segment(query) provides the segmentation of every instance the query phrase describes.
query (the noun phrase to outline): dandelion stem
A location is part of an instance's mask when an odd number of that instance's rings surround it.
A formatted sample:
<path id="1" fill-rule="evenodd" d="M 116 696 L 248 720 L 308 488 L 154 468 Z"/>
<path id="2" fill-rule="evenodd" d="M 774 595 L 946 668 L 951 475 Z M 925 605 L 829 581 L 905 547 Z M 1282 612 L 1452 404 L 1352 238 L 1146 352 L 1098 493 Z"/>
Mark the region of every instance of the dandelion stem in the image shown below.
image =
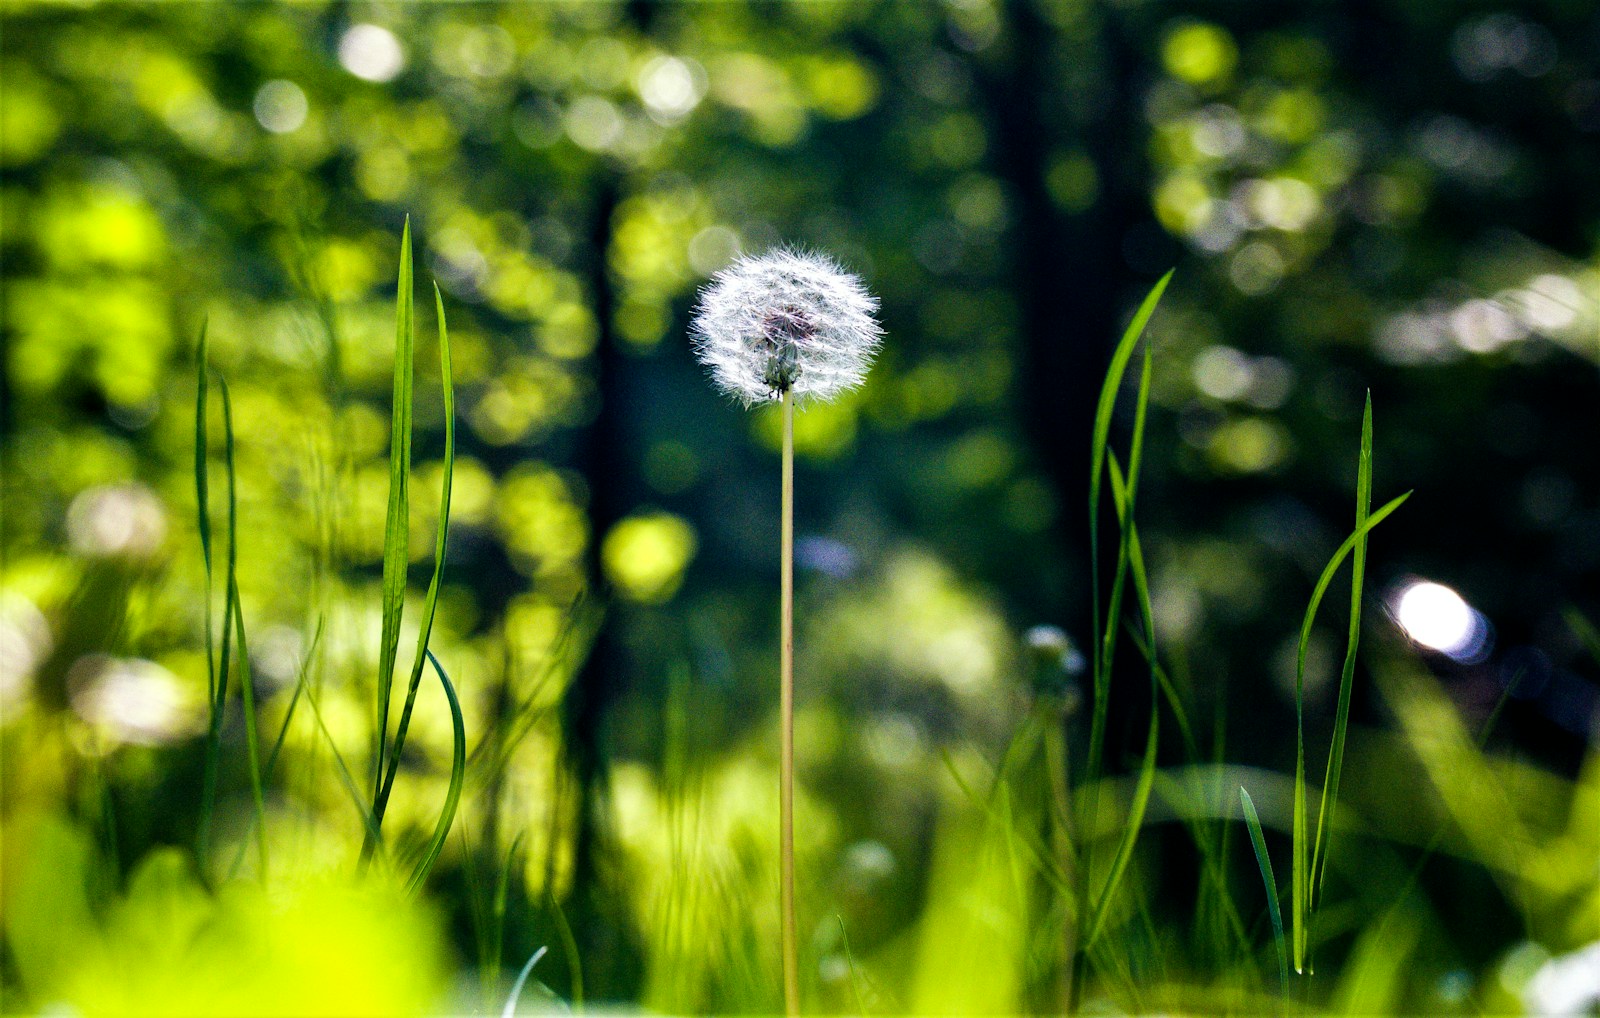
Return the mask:
<path id="1" fill-rule="evenodd" d="M 799 1002 L 795 898 L 793 830 L 793 745 L 794 741 L 793 622 L 793 440 L 794 398 L 792 390 L 785 389 L 782 394 L 783 441 L 782 452 L 781 538 L 780 657 L 781 701 L 780 820 L 782 942 L 782 961 L 786 1014 L 792 1018 L 800 1013 Z"/>

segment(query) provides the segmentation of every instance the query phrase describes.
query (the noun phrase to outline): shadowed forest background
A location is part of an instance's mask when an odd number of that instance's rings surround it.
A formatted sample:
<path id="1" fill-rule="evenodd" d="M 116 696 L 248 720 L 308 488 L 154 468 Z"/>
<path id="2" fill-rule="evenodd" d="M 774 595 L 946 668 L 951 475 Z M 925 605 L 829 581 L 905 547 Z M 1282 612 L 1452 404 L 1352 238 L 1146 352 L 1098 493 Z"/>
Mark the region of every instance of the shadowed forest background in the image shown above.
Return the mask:
<path id="1" fill-rule="evenodd" d="M 1193 747 L 1163 727 L 1164 771 L 1223 761 L 1255 779 L 1270 848 L 1287 845 L 1297 636 L 1312 584 L 1351 526 L 1363 401 L 1374 404 L 1374 499 L 1416 493 L 1371 535 L 1364 637 L 1324 929 L 1329 973 L 1364 955 L 1359 935 L 1437 839 L 1390 946 L 1405 963 L 1384 1006 L 1435 1012 L 1502 1006 L 1544 959 L 1600 941 L 1600 911 L 1578 795 L 1595 776 L 1600 670 L 1581 622 L 1600 620 L 1600 16 L 1593 2 L 929 2 L 906 3 L 8 4 L 0 11 L 3 513 L 0 562 L 0 758 L 5 822 L 6 1008 L 41 1005 L 17 887 L 52 842 L 76 847 L 93 901 L 113 901 L 154 846 L 194 846 L 206 718 L 206 591 L 195 509 L 196 340 L 207 320 L 211 365 L 230 387 L 237 467 L 239 589 L 265 738 L 276 735 L 302 671 L 318 686 L 320 720 L 297 714 L 266 792 L 277 868 L 351 867 L 363 833 L 329 749 L 370 775 L 400 231 L 410 215 L 419 287 L 411 587 L 419 600 L 431 567 L 444 427 L 431 280 L 448 312 L 458 422 L 449 549 L 431 646 L 461 693 L 469 750 L 466 796 L 414 927 L 419 952 L 503 987 L 540 945 L 542 992 L 680 1011 L 776 1009 L 777 416 L 739 408 L 709 386 L 685 338 L 696 289 L 734 257 L 786 242 L 834 255 L 880 297 L 886 349 L 860 391 L 797 416 L 799 854 L 806 1001 L 821 1012 L 1058 1008 L 1049 905 L 996 936 L 947 902 L 1005 893 L 1012 876 L 953 897 L 963 859 L 984 859 L 982 811 L 951 774 L 994 775 L 1022 722 L 1048 702 L 1076 769 L 1089 690 L 1088 458 L 1096 398 L 1117 336 L 1157 277 L 1177 269 L 1148 330 L 1154 360 L 1139 516 L 1160 656 L 1187 708 Z M 1134 985 L 1213 985 L 1218 972 L 1276 972 L 1262 884 L 1241 826 L 1220 861 L 1250 946 L 1235 943 L 1172 788 L 1159 783 L 1118 930 Z M 386 830 L 418 843 L 432 827 L 450 768 L 450 719 L 425 686 Z M 236 702 L 204 884 L 257 867 Z M 1326 748 L 1349 604 L 1341 577 L 1313 631 L 1306 667 L 1307 731 Z M 1152 704 L 1137 647 L 1124 642 L 1109 714 L 1109 773 L 1136 766 Z M 1480 777 L 1493 773 L 1535 841 L 1565 847 L 1574 877 L 1518 872 L 1479 837 L 1502 820 Z M 1470 634 L 1430 645 L 1398 626 L 1400 594 L 1424 579 L 1457 590 L 1472 612 Z M 1485 741 L 1473 767 L 1441 768 L 1418 745 L 1434 715 Z M 1014 972 L 985 955 L 1016 939 Z M 503 871 L 503 928 L 488 916 Z M 1385 687 L 1385 668 L 1425 685 Z"/>

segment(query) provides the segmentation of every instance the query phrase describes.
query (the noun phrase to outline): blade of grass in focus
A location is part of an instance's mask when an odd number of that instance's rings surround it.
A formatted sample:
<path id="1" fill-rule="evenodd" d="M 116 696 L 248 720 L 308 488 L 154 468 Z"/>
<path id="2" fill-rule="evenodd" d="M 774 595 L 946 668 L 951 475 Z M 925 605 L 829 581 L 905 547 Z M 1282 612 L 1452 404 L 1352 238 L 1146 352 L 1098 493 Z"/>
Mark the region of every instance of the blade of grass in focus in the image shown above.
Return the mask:
<path id="1" fill-rule="evenodd" d="M 1103 750 L 1109 669 L 1103 666 L 1100 638 L 1101 612 L 1099 577 L 1099 511 L 1102 477 L 1108 446 L 1111 417 L 1127 364 L 1145 327 L 1173 274 L 1170 270 L 1154 285 L 1126 329 L 1114 352 L 1099 396 L 1092 437 L 1089 518 L 1091 553 L 1091 632 L 1094 636 L 1092 652 L 1092 672 L 1094 699 L 1091 720 L 1091 731 L 1085 778 L 1091 788 L 1095 786 L 1101 765 L 1100 758 Z"/>
<path id="2" fill-rule="evenodd" d="M 1363 538 L 1354 547 L 1352 558 L 1351 600 L 1346 652 L 1342 667 L 1334 728 L 1312 850 L 1308 908 L 1314 910 L 1320 897 L 1332 824 L 1332 815 L 1336 806 L 1348 724 L 1353 677 L 1359 640 L 1367 541 Z M 1363 527 L 1371 508 L 1372 432 L 1372 404 L 1369 390 L 1364 411 L 1357 484 L 1356 529 Z"/>
<path id="3" fill-rule="evenodd" d="M 1102 770 L 1109 689 L 1115 641 L 1130 558 L 1134 498 L 1148 406 L 1151 365 L 1151 351 L 1147 341 L 1135 414 L 1130 484 L 1114 499 L 1122 533 L 1111 596 L 1104 614 L 1103 635 L 1099 577 L 1099 519 L 1102 479 L 1109 459 L 1116 478 L 1115 460 L 1108 445 L 1111 417 L 1129 360 L 1173 273 L 1170 269 L 1153 287 L 1130 322 L 1114 352 L 1098 399 L 1091 450 L 1090 509 L 1093 703 L 1085 776 L 1089 789 L 1086 814 L 1086 830 L 1097 821 L 1099 777 Z M 1090 909 L 1089 885 L 1093 878 L 1093 835 L 1084 838 L 1082 871 L 1083 889 L 1078 921 L 1087 923 L 1080 931 L 1070 993 L 1074 1001 L 1083 990 L 1090 950 L 1105 919 L 1106 910 L 1130 858 L 1148 799 L 1154 768 L 1159 710 L 1153 696 L 1150 728 L 1140 784 L 1124 835 L 1098 902 Z"/>
<path id="4" fill-rule="evenodd" d="M 388 723 L 394 667 L 396 662 L 409 563 L 409 478 L 411 454 L 412 418 L 413 312 L 412 241 L 408 215 L 403 231 L 398 276 L 396 307 L 397 332 L 394 364 L 390 448 L 390 476 L 382 570 L 382 622 L 377 692 L 373 792 L 373 818 L 381 831 L 382 816 L 379 806 L 388 756 Z"/>
<path id="5" fill-rule="evenodd" d="M 448 334 L 441 292 L 435 283 L 445 435 L 440 504 L 435 542 L 434 565 L 423 607 L 415 657 L 409 678 L 405 702 L 398 722 L 388 763 L 374 807 L 374 814 L 380 825 L 399 769 L 401 757 L 415 705 L 437 608 L 440 585 L 446 558 L 455 443 L 454 416 L 454 396 Z M 386 769 L 380 759 L 380 770 Z"/>
<path id="6" fill-rule="evenodd" d="M 1257 811 L 1247 790 L 1241 785 L 1240 797 L 1252 844 L 1267 896 L 1269 915 L 1273 929 L 1279 962 L 1281 990 L 1284 996 L 1288 997 L 1288 954 L 1278 892 Z"/>
<path id="7" fill-rule="evenodd" d="M 465 773 L 465 746 L 466 740 L 462 710 L 454 688 L 447 674 L 431 651 L 426 651 L 426 657 L 436 673 L 448 701 L 452 722 L 453 747 L 451 773 L 445 801 L 432 838 L 407 887 L 408 892 L 415 893 L 422 885 L 442 850 L 459 804 Z"/>
<path id="8" fill-rule="evenodd" d="M 1312 627 L 1317 610 L 1337 570 L 1347 556 L 1360 547 L 1363 565 L 1367 533 L 1408 499 L 1410 491 L 1398 496 L 1370 515 L 1364 515 L 1365 499 L 1370 497 L 1370 413 L 1364 421 L 1363 445 L 1358 482 L 1358 525 L 1336 551 L 1319 578 L 1304 617 L 1298 642 L 1295 692 L 1297 744 L 1294 790 L 1292 857 L 1292 935 L 1294 968 L 1297 973 L 1305 973 L 1312 890 L 1311 883 L 1305 764 L 1304 709 L 1304 674 Z M 1358 586 L 1361 578 L 1359 573 L 1352 576 Z M 1342 742 L 1336 732 L 1336 740 L 1342 753 Z M 1354 668 L 1348 654 L 1346 668 Z M 1358 588 L 1352 596 L 1359 599 Z M 1341 697 L 1349 695 L 1342 690 Z"/>

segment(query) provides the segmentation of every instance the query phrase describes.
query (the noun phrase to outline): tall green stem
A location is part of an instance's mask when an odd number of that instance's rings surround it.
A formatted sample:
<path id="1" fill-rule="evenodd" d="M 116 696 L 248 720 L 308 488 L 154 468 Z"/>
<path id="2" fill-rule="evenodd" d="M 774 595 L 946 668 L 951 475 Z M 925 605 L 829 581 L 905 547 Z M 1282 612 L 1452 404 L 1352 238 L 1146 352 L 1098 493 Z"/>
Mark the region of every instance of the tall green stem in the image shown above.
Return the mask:
<path id="1" fill-rule="evenodd" d="M 793 634 L 793 436 L 794 400 L 792 391 L 785 389 L 782 395 L 783 442 L 782 449 L 780 648 L 781 718 L 780 823 L 782 942 L 782 961 L 786 1015 L 791 1017 L 799 1015 L 799 1000 L 793 840 L 793 755 L 794 733 Z"/>

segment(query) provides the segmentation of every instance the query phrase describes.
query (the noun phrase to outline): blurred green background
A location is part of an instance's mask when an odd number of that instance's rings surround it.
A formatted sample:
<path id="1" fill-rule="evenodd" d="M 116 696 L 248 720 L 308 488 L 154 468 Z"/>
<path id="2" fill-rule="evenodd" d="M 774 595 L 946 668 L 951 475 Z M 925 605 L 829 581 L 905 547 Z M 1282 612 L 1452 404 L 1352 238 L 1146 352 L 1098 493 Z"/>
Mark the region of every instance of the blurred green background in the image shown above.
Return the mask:
<path id="1" fill-rule="evenodd" d="M 197 818 L 206 696 L 205 603 L 193 477 L 196 336 L 208 318 L 213 367 L 232 386 L 238 462 L 240 585 L 265 733 L 276 734 L 302 666 L 318 685 L 327 735 L 297 714 L 268 792 L 275 866 L 311 882 L 352 867 L 362 825 L 340 786 L 330 745 L 366 774 L 377 654 L 398 236 L 410 214 L 420 287 L 437 280 L 450 321 L 459 424 L 448 568 L 432 645 L 461 690 L 473 763 L 462 813 L 407 942 L 430 994 L 468 967 L 502 989 L 538 945 L 548 991 L 681 1011 L 775 1009 L 777 419 L 714 393 L 684 337 L 697 286 L 738 254 L 788 242 L 832 253 L 881 297 L 886 347 L 863 390 L 797 419 L 801 918 L 808 1001 L 821 1010 L 1051 1010 L 1056 977 L 1049 906 L 988 929 L 954 904 L 1010 886 L 961 883 L 985 830 L 949 770 L 991 773 L 1022 721 L 1049 704 L 1075 769 L 1085 735 L 1077 651 L 1089 638 L 1087 479 L 1093 403 L 1122 324 L 1161 272 L 1177 273 L 1150 327 L 1155 373 L 1139 511 L 1160 646 L 1203 752 L 1252 776 L 1273 851 L 1289 819 L 1295 640 L 1311 584 L 1351 524 L 1362 399 L 1375 404 L 1375 497 L 1417 492 L 1374 536 L 1346 791 L 1353 820 L 1329 879 L 1328 972 L 1391 952 L 1411 960 L 1382 1005 L 1441 1012 L 1514 1003 L 1544 959 L 1600 940 L 1592 817 L 1600 669 L 1570 616 L 1600 618 L 1600 17 L 1591 3 L 1062 1 L 597 3 L 6 4 L 0 10 L 3 512 L 0 674 L 8 1008 L 96 999 L 146 898 L 248 918 L 269 905 L 208 896 L 250 835 L 242 724 L 227 727 L 217 855 L 191 872 Z M 1161 791 L 1135 870 L 1146 922 L 1120 929 L 1137 985 L 1232 986 L 1274 966 L 1260 880 L 1240 832 L 1222 863 L 1255 952 L 1227 946 L 1192 843 Z M 412 583 L 419 598 L 431 565 L 443 430 L 432 301 L 419 294 Z M 390 818 L 396 831 L 430 831 L 449 769 L 449 716 L 427 687 Z M 1345 625 L 1341 579 L 1312 636 L 1307 729 L 1325 747 Z M 1111 772 L 1140 749 L 1150 700 L 1132 647 L 1111 705 Z M 1397 932 L 1358 937 L 1438 830 L 1443 839 Z M 1504 807 L 1559 859 L 1519 875 L 1491 843 Z M 23 913 L 66 915 L 52 880 L 83 896 L 80 925 L 30 933 Z M 382 933 L 355 907 L 306 934 L 353 942 Z M 28 878 L 35 862 L 82 857 L 79 876 Z M 55 977 L 41 935 L 81 960 Z M 1196 763 L 1164 728 L 1162 767 Z M 486 916 L 505 873 L 503 945 Z M 1504 698 L 1481 757 L 1468 742 Z M 259 944 L 234 956 L 300 968 Z M 1403 595 L 1425 579 L 1465 599 Z"/>

